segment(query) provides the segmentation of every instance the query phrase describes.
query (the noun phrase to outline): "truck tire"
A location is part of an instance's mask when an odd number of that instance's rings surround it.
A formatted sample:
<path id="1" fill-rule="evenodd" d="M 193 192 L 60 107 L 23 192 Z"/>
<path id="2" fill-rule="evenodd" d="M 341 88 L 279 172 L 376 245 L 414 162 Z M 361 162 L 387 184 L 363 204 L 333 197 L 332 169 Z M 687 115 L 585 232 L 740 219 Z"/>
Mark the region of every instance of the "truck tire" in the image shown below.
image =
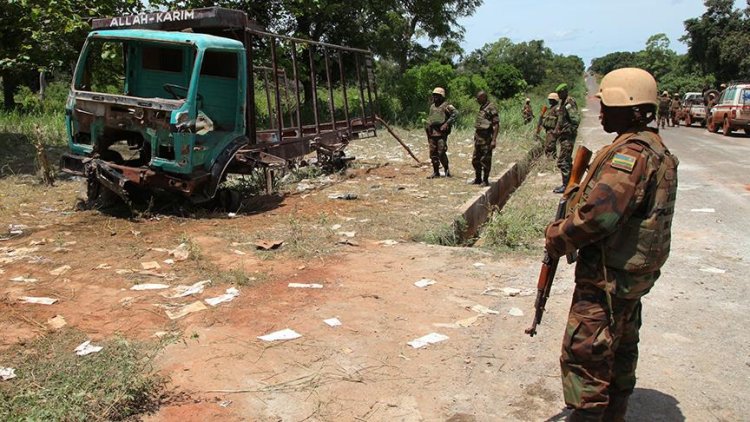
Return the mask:
<path id="1" fill-rule="evenodd" d="M 725 136 L 730 136 L 732 132 L 731 124 L 730 124 L 729 120 L 725 115 L 723 122 L 722 130 L 722 134 Z"/>

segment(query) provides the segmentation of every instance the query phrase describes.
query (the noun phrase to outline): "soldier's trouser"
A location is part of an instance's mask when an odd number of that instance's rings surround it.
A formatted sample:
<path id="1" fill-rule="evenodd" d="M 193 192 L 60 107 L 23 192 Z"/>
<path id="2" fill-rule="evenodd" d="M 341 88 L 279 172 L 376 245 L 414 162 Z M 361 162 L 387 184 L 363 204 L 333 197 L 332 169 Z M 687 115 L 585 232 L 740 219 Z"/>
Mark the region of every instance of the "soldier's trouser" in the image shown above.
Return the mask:
<path id="1" fill-rule="evenodd" d="M 636 381 L 635 374 L 638 356 L 639 331 L 641 324 L 641 300 L 626 300 L 612 297 L 612 315 L 613 326 L 610 321 L 610 312 L 604 292 L 589 284 L 576 284 L 563 342 L 561 358 L 562 379 L 565 402 L 571 408 L 584 410 L 593 415 L 603 414 L 611 397 L 628 397 L 633 391 Z"/>
<path id="2" fill-rule="evenodd" d="M 557 156 L 557 146 L 556 137 L 550 132 L 548 132 L 545 139 L 544 150 L 546 157 L 555 159 Z"/>
<path id="3" fill-rule="evenodd" d="M 472 164 L 476 172 L 483 171 L 485 178 L 488 177 L 491 169 L 492 159 L 492 150 L 489 141 L 479 141 L 475 140 L 472 158 Z"/>
<path id="4" fill-rule="evenodd" d="M 557 166 L 561 172 L 563 178 L 567 179 L 570 175 L 572 168 L 572 156 L 575 139 L 575 135 L 563 134 L 558 138 L 559 148 L 559 154 L 557 160 Z"/>
<path id="5" fill-rule="evenodd" d="M 441 163 L 446 170 L 449 165 L 447 154 L 447 135 L 442 137 L 428 137 L 429 150 L 430 158 L 434 168 L 435 167 L 437 168 Z"/>

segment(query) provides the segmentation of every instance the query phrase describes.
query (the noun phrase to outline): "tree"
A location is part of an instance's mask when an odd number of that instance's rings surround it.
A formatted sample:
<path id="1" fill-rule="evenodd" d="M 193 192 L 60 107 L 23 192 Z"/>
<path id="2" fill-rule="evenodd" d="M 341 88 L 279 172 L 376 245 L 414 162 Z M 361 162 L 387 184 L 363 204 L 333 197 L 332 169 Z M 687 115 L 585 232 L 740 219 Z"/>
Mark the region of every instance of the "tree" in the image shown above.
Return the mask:
<path id="1" fill-rule="evenodd" d="M 490 93 L 498 98 L 503 99 L 510 98 L 527 88 L 527 84 L 521 71 L 514 66 L 508 63 L 501 63 L 489 67 L 485 73 L 485 77 L 489 86 Z"/>
<path id="2" fill-rule="evenodd" d="M 604 75 L 614 70 L 627 67 L 633 67 L 638 65 L 638 61 L 637 54 L 633 52 L 613 52 L 602 57 L 593 59 L 590 68 L 592 72 L 602 75 Z"/>
<path id="3" fill-rule="evenodd" d="M 661 33 L 652 36 L 647 40 L 645 49 L 637 54 L 640 67 L 648 71 L 658 80 L 673 70 L 676 64 L 677 53 L 670 49 L 670 41 L 666 34 Z"/>

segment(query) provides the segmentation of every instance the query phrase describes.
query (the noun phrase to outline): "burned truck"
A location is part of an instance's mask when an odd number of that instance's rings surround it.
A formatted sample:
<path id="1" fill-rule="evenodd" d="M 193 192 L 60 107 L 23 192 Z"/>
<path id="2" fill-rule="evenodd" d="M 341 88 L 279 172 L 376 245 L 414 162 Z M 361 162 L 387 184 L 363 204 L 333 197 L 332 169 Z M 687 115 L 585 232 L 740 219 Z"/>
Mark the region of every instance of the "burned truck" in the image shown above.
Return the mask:
<path id="1" fill-rule="evenodd" d="M 229 174 L 247 175 L 257 172 L 265 177 L 267 189 L 272 189 L 274 173 L 307 155 L 317 153 L 318 163 L 332 168 L 346 164 L 345 147 L 351 140 L 375 136 L 377 94 L 371 51 L 269 33 L 240 11 L 214 7 L 95 19 L 76 66 L 66 108 L 66 125 L 70 151 L 60 159 L 63 171 L 87 178 L 89 202 L 110 191 L 130 204 L 136 193 L 173 192 L 197 204 L 212 201 Z"/>

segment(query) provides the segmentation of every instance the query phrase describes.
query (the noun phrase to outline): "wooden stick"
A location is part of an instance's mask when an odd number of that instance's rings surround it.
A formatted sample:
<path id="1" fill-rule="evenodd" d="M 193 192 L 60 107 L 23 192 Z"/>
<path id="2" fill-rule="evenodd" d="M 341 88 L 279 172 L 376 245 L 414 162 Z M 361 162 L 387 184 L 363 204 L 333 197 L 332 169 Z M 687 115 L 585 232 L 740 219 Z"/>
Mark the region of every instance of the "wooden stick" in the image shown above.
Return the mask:
<path id="1" fill-rule="evenodd" d="M 410 149 L 401 139 L 391 128 L 381 117 L 376 115 L 375 119 L 383 125 L 386 129 L 401 145 L 418 164 L 422 164 L 418 158 L 414 154 Z"/>

